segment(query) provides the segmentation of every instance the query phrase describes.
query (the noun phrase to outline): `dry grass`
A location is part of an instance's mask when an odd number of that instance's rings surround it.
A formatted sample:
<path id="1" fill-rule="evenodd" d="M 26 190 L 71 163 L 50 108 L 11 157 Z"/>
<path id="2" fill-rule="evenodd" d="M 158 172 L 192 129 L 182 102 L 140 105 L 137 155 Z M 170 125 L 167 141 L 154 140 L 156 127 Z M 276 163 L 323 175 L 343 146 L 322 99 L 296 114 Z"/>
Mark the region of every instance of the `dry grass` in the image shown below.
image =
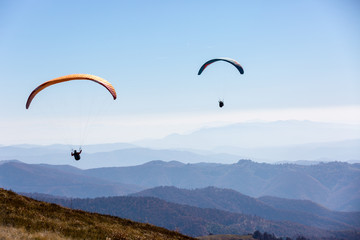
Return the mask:
<path id="1" fill-rule="evenodd" d="M 30 233 L 23 228 L 19 228 L 11 227 L 0 226 L 0 240 L 21 240 L 25 239 L 32 240 L 46 240 L 50 239 L 55 240 L 70 240 L 70 238 L 63 237 L 59 235 L 56 233 L 47 231 L 32 233 Z"/>
<path id="2" fill-rule="evenodd" d="M 148 224 L 139 223 L 128 220 L 110 216 L 69 209 L 53 204 L 38 201 L 16 194 L 13 192 L 0 189 L 0 226 L 2 226 L 0 233 L 0 239 L 98 239 L 115 240 L 132 239 L 136 240 L 155 239 L 163 240 L 172 239 L 194 239 L 172 231 L 168 230 Z"/>

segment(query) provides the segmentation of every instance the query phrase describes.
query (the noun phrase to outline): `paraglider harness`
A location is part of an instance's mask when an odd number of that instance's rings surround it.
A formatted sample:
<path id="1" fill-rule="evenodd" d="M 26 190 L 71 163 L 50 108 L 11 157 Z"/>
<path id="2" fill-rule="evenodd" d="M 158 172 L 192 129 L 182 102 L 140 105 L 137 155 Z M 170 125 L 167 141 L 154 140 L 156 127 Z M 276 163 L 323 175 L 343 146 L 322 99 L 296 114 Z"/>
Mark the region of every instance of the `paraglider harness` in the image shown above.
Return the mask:
<path id="1" fill-rule="evenodd" d="M 82 151 L 81 146 L 79 149 L 79 152 L 75 151 L 77 150 L 72 150 L 71 155 L 72 157 L 73 155 L 76 161 L 80 160 L 80 155 Z"/>
<path id="2" fill-rule="evenodd" d="M 221 109 L 224 105 L 224 104 L 223 100 L 219 100 L 219 106 Z"/>

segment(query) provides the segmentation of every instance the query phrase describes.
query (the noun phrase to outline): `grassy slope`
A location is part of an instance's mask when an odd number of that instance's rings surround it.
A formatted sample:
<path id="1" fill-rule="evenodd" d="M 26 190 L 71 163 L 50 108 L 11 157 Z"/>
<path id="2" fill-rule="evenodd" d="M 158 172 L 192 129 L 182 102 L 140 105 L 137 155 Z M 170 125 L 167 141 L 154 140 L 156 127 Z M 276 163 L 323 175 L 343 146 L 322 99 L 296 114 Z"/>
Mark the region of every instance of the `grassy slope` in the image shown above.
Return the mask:
<path id="1" fill-rule="evenodd" d="M 21 240 L 25 239 L 32 240 L 49 240 L 47 239 L 56 240 L 71 240 L 71 238 L 63 237 L 65 236 L 60 236 L 58 233 L 46 231 L 42 231 L 33 233 L 29 232 L 24 228 L 20 228 L 10 227 L 0 226 L 0 239 L 3 240 Z"/>
<path id="2" fill-rule="evenodd" d="M 115 217 L 64 208 L 57 205 L 34 200 L 0 188 L 0 238 L 3 239 L 96 239 L 105 239 L 109 240 L 122 239 L 135 239 L 139 240 L 144 239 L 194 239 L 169 230 L 148 224 L 139 223 L 128 220 Z"/>

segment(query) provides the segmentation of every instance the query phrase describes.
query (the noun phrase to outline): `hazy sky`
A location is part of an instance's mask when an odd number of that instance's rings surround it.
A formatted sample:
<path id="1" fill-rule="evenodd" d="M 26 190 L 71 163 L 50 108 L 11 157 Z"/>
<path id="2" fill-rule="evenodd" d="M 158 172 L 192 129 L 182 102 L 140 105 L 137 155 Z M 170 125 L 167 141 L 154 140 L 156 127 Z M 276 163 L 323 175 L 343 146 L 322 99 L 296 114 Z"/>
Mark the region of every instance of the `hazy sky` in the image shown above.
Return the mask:
<path id="1" fill-rule="evenodd" d="M 360 123 L 360 2 L 355 0 L 250 1 L 135 1 L 102 1 L 0 0 L 0 70 L 1 74 L 0 103 L 0 144 L 11 144 L 18 143 L 41 144 L 62 142 L 64 131 L 71 135 L 81 129 L 85 143 L 128 141 L 151 137 L 161 137 L 173 132 L 182 133 L 204 126 L 253 120 L 266 121 L 293 119 L 331 122 Z M 88 73 L 102 77 L 111 82 L 118 92 L 118 98 L 115 102 L 105 89 L 91 82 L 77 81 L 50 87 L 36 96 L 29 110 L 25 109 L 26 98 L 37 85 L 52 78 L 74 73 Z M 245 69 L 244 75 L 240 75 L 235 68 L 224 62 L 215 63 L 198 77 L 197 71 L 204 62 L 215 57 L 228 57 L 236 59 Z M 225 106 L 222 110 L 216 105 L 219 98 L 224 99 Z"/>

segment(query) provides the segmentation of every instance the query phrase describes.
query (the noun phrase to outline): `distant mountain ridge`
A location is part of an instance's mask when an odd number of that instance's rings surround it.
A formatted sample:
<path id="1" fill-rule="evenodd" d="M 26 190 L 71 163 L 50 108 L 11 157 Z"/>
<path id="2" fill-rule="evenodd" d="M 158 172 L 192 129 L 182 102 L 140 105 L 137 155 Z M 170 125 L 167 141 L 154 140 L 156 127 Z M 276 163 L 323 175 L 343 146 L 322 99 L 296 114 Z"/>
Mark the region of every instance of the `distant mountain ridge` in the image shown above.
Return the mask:
<path id="1" fill-rule="evenodd" d="M 251 159 L 258 162 L 303 161 L 337 161 L 360 162 L 360 125 L 323 123 L 304 121 L 279 121 L 275 122 L 258 122 L 240 123 L 217 127 L 211 127 L 198 130 L 188 134 L 172 134 L 161 139 L 151 139 L 129 143 L 96 144 L 83 146 L 83 153 L 82 158 L 88 160 L 76 162 L 70 156 L 71 146 L 57 144 L 45 146 L 24 144 L 9 146 L 0 146 L 0 160 L 16 159 L 28 163 L 68 164 L 85 169 L 103 167 L 133 166 L 155 160 L 171 161 L 173 160 L 188 163 L 210 162 L 215 163 L 234 163 L 241 159 Z"/>
<path id="2" fill-rule="evenodd" d="M 331 211 L 317 204 L 307 200 L 294 200 L 271 197 L 252 198 L 230 189 L 223 189 L 212 187 L 191 190 L 185 189 L 181 189 L 174 187 L 158 187 L 149 189 L 130 195 L 133 196 L 141 196 L 156 197 L 171 202 L 204 208 L 212 208 L 237 213 L 241 213 L 251 215 L 255 215 L 269 220 L 286 221 L 294 222 L 309 226 L 318 227 L 324 229 L 341 230 L 360 227 L 360 212 L 346 213 L 348 212 L 337 212 Z"/>
<path id="3" fill-rule="evenodd" d="M 49 194 L 53 195 L 73 197 L 92 197 L 105 196 L 124 195 L 141 190 L 142 188 L 137 185 L 116 183 L 94 177 L 88 176 L 81 170 L 71 166 L 66 165 L 62 166 L 55 166 L 43 164 L 26 164 L 19 161 L 0 161 L 0 187 L 13 190 L 19 192 L 36 192 Z"/>
<path id="4" fill-rule="evenodd" d="M 201 162 L 216 163 L 234 163 L 241 159 L 252 159 L 258 162 L 296 162 L 300 164 L 310 162 L 327 162 L 335 160 L 353 162 L 360 162 L 360 139 L 346 140 L 348 141 L 315 143 L 288 146 L 266 147 L 249 148 L 228 146 L 223 145 L 209 150 L 203 150 L 188 148 L 181 148 L 179 144 L 176 149 L 150 148 L 126 144 L 111 144 L 83 146 L 83 150 L 82 159 L 87 160 L 76 162 L 70 155 L 71 147 L 63 145 L 37 146 L 0 146 L 0 160 L 17 159 L 26 163 L 69 164 L 79 168 L 87 169 L 101 167 L 110 167 L 131 166 L 143 164 L 150 161 L 156 160 L 171 161 L 173 160 L 185 163 L 197 163 Z"/>
<path id="5" fill-rule="evenodd" d="M 360 164 L 354 164 L 335 162 L 307 166 L 292 164 L 280 164 L 276 165 L 254 162 L 247 160 L 242 160 L 234 164 L 199 163 L 195 164 L 185 164 L 175 161 L 166 162 L 160 161 L 154 161 L 141 165 L 130 167 L 99 168 L 84 170 L 69 166 L 38 164 L 27 164 L 16 161 L 7 162 L 0 164 L 0 186 L 20 192 L 37 192 L 61 196 L 84 197 L 116 196 L 134 193 L 146 189 L 161 186 L 173 186 L 186 189 L 203 188 L 210 186 L 231 189 L 251 197 L 271 196 L 294 199 L 310 200 L 333 210 L 344 211 L 360 211 Z"/>
<path id="6" fill-rule="evenodd" d="M 159 160 L 170 161 L 175 160 L 186 163 L 211 162 L 233 163 L 238 161 L 241 157 L 234 155 L 222 153 L 196 153 L 189 150 L 163 149 L 153 149 L 137 147 L 131 145 L 111 144 L 108 146 L 99 145 L 99 147 L 93 146 L 83 146 L 82 161 L 75 161 L 70 155 L 71 150 L 68 146 L 62 145 L 39 146 L 33 147 L 28 147 L 10 146 L 0 147 L 0 160 L 17 159 L 23 162 L 34 164 L 46 163 L 55 165 L 64 164 L 69 164 L 78 168 L 88 169 L 90 168 L 105 167 L 130 166 L 139 165 L 154 160 Z M 116 149 L 116 146 L 133 146 L 128 148 L 124 148 Z M 95 151 L 97 150 L 102 150 L 99 152 Z"/>
<path id="7" fill-rule="evenodd" d="M 243 148 L 257 148 L 298 145 L 321 142 L 335 142 L 347 140 L 360 139 L 360 125 L 350 124 L 325 123 L 319 122 L 305 121 L 288 120 L 284 121 L 262 122 L 254 122 L 236 123 L 223 126 L 203 128 L 188 134 L 172 134 L 162 139 L 155 140 L 146 140 L 134 142 L 136 145 L 154 148 L 176 148 L 180 146 L 182 148 L 207 149 L 212 149 L 224 146 Z"/>
<path id="8" fill-rule="evenodd" d="M 91 169 L 85 171 L 91 176 L 123 183 L 131 183 L 142 186 L 146 188 L 151 188 L 159 186 L 173 186 L 186 189 L 201 188 L 212 186 L 232 189 L 252 197 L 258 197 L 268 195 L 293 199 L 308 199 L 334 210 L 351 211 L 360 211 L 360 175 L 360 164 L 351 164 L 338 162 L 324 163 L 316 165 L 305 166 L 292 164 L 282 164 L 276 165 L 253 162 L 249 160 L 242 160 L 234 164 L 217 164 L 213 163 L 185 164 L 174 161 L 170 162 L 154 161 L 142 165 L 130 167 L 107 168 Z"/>

